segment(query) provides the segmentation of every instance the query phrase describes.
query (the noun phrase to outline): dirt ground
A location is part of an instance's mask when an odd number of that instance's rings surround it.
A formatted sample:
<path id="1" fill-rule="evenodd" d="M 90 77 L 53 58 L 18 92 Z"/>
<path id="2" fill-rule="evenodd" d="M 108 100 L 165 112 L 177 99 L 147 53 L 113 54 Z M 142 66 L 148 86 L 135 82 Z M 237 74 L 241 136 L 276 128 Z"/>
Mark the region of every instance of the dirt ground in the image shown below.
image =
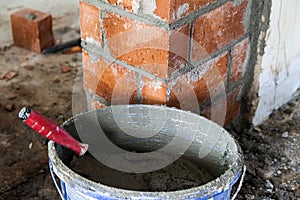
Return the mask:
<path id="1" fill-rule="evenodd" d="M 41 55 L 11 45 L 0 49 L 0 199 L 60 199 L 51 179 L 48 168 L 47 141 L 24 125 L 18 118 L 18 112 L 24 106 L 30 106 L 60 124 L 72 116 L 72 100 L 73 88 L 76 77 L 81 77 L 81 53 L 69 54 Z M 244 152 L 247 171 L 242 189 L 238 195 L 238 199 L 300 199 L 300 113 L 300 95 L 276 112 L 262 125 L 239 131 L 232 127 L 228 128 L 240 144 Z M 68 28 L 59 30 L 62 32 L 67 31 L 74 35 L 78 34 L 78 30 Z M 81 82 L 80 78 L 75 83 Z M 80 112 L 85 109 L 81 108 Z"/>
<path id="2" fill-rule="evenodd" d="M 47 149 L 46 140 L 28 128 L 22 121 L 18 119 L 18 113 L 21 108 L 25 106 L 29 106 L 38 111 L 53 119 L 60 124 L 67 119 L 72 116 L 71 100 L 74 81 L 80 66 L 81 68 L 81 54 L 79 53 L 68 55 L 63 54 L 51 56 L 45 56 L 12 46 L 0 49 L 0 144 L 0 199 L 58 199 L 58 195 L 56 191 L 49 175 Z"/>
<path id="3" fill-rule="evenodd" d="M 288 199 L 293 200 L 300 200 L 300 94 L 288 103 L 272 114 L 268 120 L 260 126 L 238 131 L 231 127 L 229 130 L 238 141 L 243 150 L 247 171 L 242 189 L 239 194 L 238 199 L 261 199 L 268 200 L 273 199 L 284 200 Z"/>

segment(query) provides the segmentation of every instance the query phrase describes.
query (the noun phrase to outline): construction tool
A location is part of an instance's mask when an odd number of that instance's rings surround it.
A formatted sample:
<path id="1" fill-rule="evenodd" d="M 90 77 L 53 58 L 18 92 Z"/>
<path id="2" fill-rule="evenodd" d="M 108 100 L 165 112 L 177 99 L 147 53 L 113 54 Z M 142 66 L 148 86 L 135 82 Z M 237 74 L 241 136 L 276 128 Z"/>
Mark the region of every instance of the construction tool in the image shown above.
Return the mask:
<path id="1" fill-rule="evenodd" d="M 87 152 L 88 148 L 88 144 L 85 144 L 81 143 L 72 137 L 68 132 L 58 125 L 51 120 L 39 113 L 27 107 L 25 107 L 20 110 L 19 114 L 19 118 L 26 124 L 31 128 L 41 135 L 55 142 L 56 143 L 61 145 L 75 152 L 78 156 L 82 156 Z"/>

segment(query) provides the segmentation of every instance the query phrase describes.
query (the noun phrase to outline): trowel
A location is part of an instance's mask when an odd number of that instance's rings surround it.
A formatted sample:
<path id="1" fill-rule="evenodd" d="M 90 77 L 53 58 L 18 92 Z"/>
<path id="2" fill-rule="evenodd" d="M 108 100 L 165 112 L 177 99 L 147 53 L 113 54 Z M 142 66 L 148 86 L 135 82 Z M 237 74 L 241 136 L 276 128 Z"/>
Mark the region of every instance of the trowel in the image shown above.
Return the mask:
<path id="1" fill-rule="evenodd" d="M 35 131 L 41 135 L 55 142 L 56 143 L 61 145 L 75 152 L 78 156 L 82 156 L 87 152 L 88 148 L 88 144 L 81 143 L 72 137 L 68 132 L 51 120 L 39 113 L 27 107 L 23 107 L 20 111 L 18 116 L 22 121 Z"/>

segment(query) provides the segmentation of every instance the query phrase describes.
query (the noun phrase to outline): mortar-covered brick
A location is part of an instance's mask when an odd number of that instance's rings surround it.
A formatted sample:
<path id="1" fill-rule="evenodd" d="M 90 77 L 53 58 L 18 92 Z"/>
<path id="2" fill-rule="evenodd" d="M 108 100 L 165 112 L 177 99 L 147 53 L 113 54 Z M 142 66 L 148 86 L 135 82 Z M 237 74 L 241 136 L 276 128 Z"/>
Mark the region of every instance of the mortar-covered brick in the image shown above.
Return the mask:
<path id="1" fill-rule="evenodd" d="M 189 101 L 193 101 L 196 97 L 199 105 L 209 100 L 213 97 L 217 95 L 226 88 L 227 73 L 228 61 L 228 53 L 225 53 L 212 60 L 194 69 L 186 74 L 181 76 L 178 80 L 175 81 L 175 84 L 171 82 L 172 83 L 168 85 L 171 87 L 170 96 L 168 99 L 167 104 L 169 106 L 173 106 L 178 108 L 182 108 L 182 104 L 188 108 L 187 104 L 195 104 Z"/>
<path id="2" fill-rule="evenodd" d="M 168 51 L 164 50 L 156 49 L 149 49 L 145 48 L 141 49 L 138 49 L 134 51 L 123 55 L 117 58 L 120 60 L 122 60 L 131 65 L 145 70 L 146 71 L 158 77 L 163 78 L 167 78 L 168 68 Z"/>
<path id="3" fill-rule="evenodd" d="M 170 33 L 169 51 L 168 66 L 168 76 L 170 77 L 175 70 L 179 70 L 180 69 L 185 68 L 188 62 L 189 45 L 190 37 L 190 25 L 188 24 L 178 28 L 180 29 L 172 30 Z"/>
<path id="4" fill-rule="evenodd" d="M 237 81 L 242 78 L 243 72 L 243 68 L 245 61 L 249 44 L 249 42 L 248 38 L 247 38 L 234 46 L 232 50 L 232 62 L 231 71 L 230 80 L 232 83 Z"/>
<path id="5" fill-rule="evenodd" d="M 241 87 L 237 87 L 239 88 L 234 89 L 232 93 L 230 93 L 227 97 L 227 107 L 226 118 L 225 125 L 229 124 L 231 122 L 237 117 L 238 117 L 241 105 L 241 102 L 238 97 L 240 93 L 241 89 Z"/>
<path id="6" fill-rule="evenodd" d="M 151 0 L 153 1 L 145 0 L 140 1 L 142 2 L 143 13 L 148 14 L 156 18 L 162 19 L 163 20 L 169 23 L 173 22 L 194 12 L 197 11 L 205 6 L 209 5 L 211 3 L 216 2 L 216 0 L 163 0 Z"/>
<path id="7" fill-rule="evenodd" d="M 100 21 L 101 13 L 100 9 L 90 4 L 84 2 L 80 2 L 80 24 L 81 32 L 81 36 L 85 41 L 87 38 L 91 38 L 101 44 L 102 43 L 101 26 Z"/>
<path id="8" fill-rule="evenodd" d="M 134 13 L 138 13 L 137 12 L 140 6 L 139 0 L 107 0 L 110 4 L 118 6 L 126 10 L 130 11 Z"/>
<path id="9" fill-rule="evenodd" d="M 95 92 L 96 95 L 103 98 L 112 104 L 122 104 L 137 103 L 137 89 L 138 87 L 136 74 L 133 72 L 115 63 L 109 63 L 111 64 L 104 63 L 106 67 L 99 77 Z"/>
<path id="10" fill-rule="evenodd" d="M 16 12 L 11 15 L 11 22 L 13 38 L 14 44 L 17 46 L 38 52 L 38 53 L 45 49 L 54 45 L 54 40 L 52 26 L 52 16 L 49 14 L 27 8 L 24 8 Z"/>
<path id="11" fill-rule="evenodd" d="M 215 51 L 224 47 L 229 44 L 234 40 L 244 35 L 246 31 L 244 26 L 243 21 L 244 16 L 248 2 L 248 0 L 244 0 L 241 4 L 235 6 L 233 2 L 228 2 L 214 10 L 213 10 L 206 14 L 201 16 L 194 21 L 193 38 L 194 42 L 193 47 L 192 57 L 195 62 L 202 58 L 194 52 L 197 52 L 195 48 L 200 45 L 209 55 Z"/>
<path id="12" fill-rule="evenodd" d="M 103 59 L 99 58 L 99 60 L 95 62 L 92 61 L 89 55 L 89 54 L 84 51 L 82 53 L 83 75 L 83 77 L 84 85 L 85 89 L 89 90 L 93 93 L 95 93 L 97 88 L 98 83 L 102 74 L 107 66 L 107 64 Z"/>
<path id="13" fill-rule="evenodd" d="M 152 26 L 142 23 L 136 21 L 131 19 L 108 12 L 104 19 L 104 25 L 106 34 L 106 38 L 107 42 L 111 55 L 115 58 L 123 61 L 131 65 L 138 67 L 147 71 L 151 73 L 157 72 L 156 76 L 163 78 L 167 78 L 168 60 L 168 48 L 169 40 L 168 31 Z M 154 66 L 156 64 L 165 69 L 153 69 L 149 68 L 150 65 Z"/>
<path id="14" fill-rule="evenodd" d="M 148 77 L 142 77 L 142 84 L 143 84 L 141 92 L 142 98 L 142 103 L 145 104 L 149 104 L 164 105 L 166 102 L 166 84 L 163 82 L 157 80 L 146 78 Z"/>
<path id="15" fill-rule="evenodd" d="M 133 103 L 137 103 L 137 81 L 135 73 L 134 73 L 127 69 L 114 63 L 107 64 L 101 57 L 97 62 L 93 62 L 90 57 L 87 53 L 83 51 L 82 56 L 83 70 L 83 74 L 84 88 L 94 94 L 102 98 L 111 103 L 115 104 L 122 103 L 120 104 Z M 111 99 L 113 95 L 113 100 Z"/>
<path id="16" fill-rule="evenodd" d="M 173 22 L 196 11 L 197 11 L 202 8 L 217 1 L 218 0 L 172 0 L 169 8 L 170 10 L 170 20 Z"/>
<path id="17" fill-rule="evenodd" d="M 193 86 L 187 82 L 187 81 L 183 78 L 187 76 L 184 76 L 176 80 L 176 84 L 171 90 L 167 90 L 167 100 L 166 105 L 170 107 L 175 107 L 179 109 L 190 111 L 199 108 L 199 104 L 198 97 L 194 90 Z M 168 85 L 170 89 L 170 85 L 168 83 Z"/>
<path id="18" fill-rule="evenodd" d="M 212 105 L 207 107 L 201 111 L 201 115 L 205 116 L 206 118 L 210 119 L 215 122 L 222 126 L 226 126 L 227 125 L 231 122 L 237 117 L 238 117 L 240 110 L 241 102 L 238 98 L 239 92 L 240 94 L 241 87 L 239 87 L 234 89 L 231 93 L 227 95 L 226 99 L 222 98 L 221 98 L 215 102 L 212 103 Z M 212 115 L 212 111 L 213 113 L 213 118 Z"/>
<path id="19" fill-rule="evenodd" d="M 155 5 L 153 15 L 167 21 L 168 22 L 170 22 L 170 13 L 171 1 L 169 0 L 153 0 L 155 1 L 151 1 L 156 4 Z M 147 1 L 144 1 L 143 7 L 144 5 L 149 6 L 149 2 L 148 4 Z M 151 6 L 153 6 L 152 4 Z M 150 12 L 149 14 L 151 14 Z"/>

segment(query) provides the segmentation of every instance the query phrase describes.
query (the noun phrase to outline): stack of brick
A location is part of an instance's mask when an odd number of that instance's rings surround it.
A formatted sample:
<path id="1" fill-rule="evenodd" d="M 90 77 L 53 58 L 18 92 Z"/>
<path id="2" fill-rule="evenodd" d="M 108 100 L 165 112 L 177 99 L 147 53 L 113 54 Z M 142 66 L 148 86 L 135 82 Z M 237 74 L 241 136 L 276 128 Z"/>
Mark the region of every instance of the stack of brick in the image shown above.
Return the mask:
<path id="1" fill-rule="evenodd" d="M 227 124 L 239 115 L 240 105 L 240 93 L 246 80 L 244 72 L 248 61 L 249 36 L 248 32 L 250 0 L 202 0 L 196 1 L 189 0 L 80 0 L 80 18 L 83 53 L 84 86 L 89 98 L 91 108 L 97 108 L 113 104 L 133 104 L 137 103 L 165 105 L 195 112 L 206 116 L 222 125 Z"/>

